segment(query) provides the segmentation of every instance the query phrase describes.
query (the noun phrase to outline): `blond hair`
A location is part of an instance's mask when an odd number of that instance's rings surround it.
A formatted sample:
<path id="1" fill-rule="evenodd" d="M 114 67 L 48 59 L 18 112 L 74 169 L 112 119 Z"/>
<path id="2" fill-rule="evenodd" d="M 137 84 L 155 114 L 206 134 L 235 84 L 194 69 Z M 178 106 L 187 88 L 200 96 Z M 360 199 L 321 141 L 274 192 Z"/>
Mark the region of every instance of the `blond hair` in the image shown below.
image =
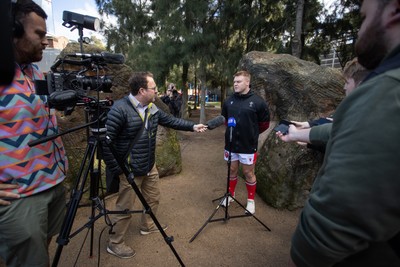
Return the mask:
<path id="1" fill-rule="evenodd" d="M 251 77 L 251 74 L 248 72 L 243 70 L 241 71 L 236 72 L 233 76 L 235 77 L 240 76 L 242 76 L 247 77 L 250 81 Z"/>

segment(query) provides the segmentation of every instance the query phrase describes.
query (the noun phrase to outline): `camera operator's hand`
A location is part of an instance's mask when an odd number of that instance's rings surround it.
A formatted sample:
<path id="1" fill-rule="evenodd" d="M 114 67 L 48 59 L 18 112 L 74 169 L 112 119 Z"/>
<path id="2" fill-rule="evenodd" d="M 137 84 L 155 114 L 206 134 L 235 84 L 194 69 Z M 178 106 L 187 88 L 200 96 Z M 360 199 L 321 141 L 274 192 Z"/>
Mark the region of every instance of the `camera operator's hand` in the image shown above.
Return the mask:
<path id="1" fill-rule="evenodd" d="M 15 184 L 1 184 L 0 182 L 0 205 L 9 205 L 12 203 L 9 201 L 4 200 L 1 198 L 16 198 L 16 199 L 20 198 L 19 194 L 12 193 L 4 191 L 6 189 L 15 189 L 19 187 L 19 185 Z"/>
<path id="2" fill-rule="evenodd" d="M 205 132 L 207 129 L 207 125 L 201 124 L 197 124 L 193 126 L 193 130 L 196 132 Z"/>
<path id="3" fill-rule="evenodd" d="M 311 128 L 304 129 L 300 129 L 295 126 L 296 125 L 290 124 L 289 127 L 288 133 L 285 135 L 282 133 L 278 131 L 276 134 L 282 141 L 287 142 L 302 142 L 309 143 L 309 136 L 310 130 Z"/>

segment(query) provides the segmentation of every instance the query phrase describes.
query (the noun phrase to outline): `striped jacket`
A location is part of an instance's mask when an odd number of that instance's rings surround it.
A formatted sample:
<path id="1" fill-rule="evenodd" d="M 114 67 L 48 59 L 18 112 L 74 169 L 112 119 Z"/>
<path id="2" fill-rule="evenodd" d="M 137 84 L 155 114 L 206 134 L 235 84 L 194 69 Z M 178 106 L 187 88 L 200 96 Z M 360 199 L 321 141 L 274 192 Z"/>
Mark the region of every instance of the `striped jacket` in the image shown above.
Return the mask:
<path id="1" fill-rule="evenodd" d="M 21 186 L 17 189 L 11 191 L 25 197 L 41 192 L 62 182 L 65 178 L 68 163 L 62 141 L 60 137 L 40 144 L 33 147 L 29 147 L 28 143 L 35 140 L 58 133 L 58 129 L 55 112 L 46 107 L 46 101 L 47 97 L 35 94 L 35 90 L 34 81 L 43 79 L 43 75 L 36 65 L 31 64 L 21 67 L 16 64 L 15 76 L 12 84 L 8 86 L 0 86 L 0 183 L 16 183 Z"/>

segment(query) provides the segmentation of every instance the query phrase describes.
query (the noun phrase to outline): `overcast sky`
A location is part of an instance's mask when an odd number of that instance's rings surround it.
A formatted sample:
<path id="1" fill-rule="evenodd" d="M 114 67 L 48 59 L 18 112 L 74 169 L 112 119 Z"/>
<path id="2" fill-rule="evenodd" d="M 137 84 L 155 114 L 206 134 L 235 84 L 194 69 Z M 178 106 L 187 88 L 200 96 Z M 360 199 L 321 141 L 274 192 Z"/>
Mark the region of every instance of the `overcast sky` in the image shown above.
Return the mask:
<path id="1" fill-rule="evenodd" d="M 62 24 L 63 22 L 62 18 L 64 10 L 85 15 L 101 18 L 97 11 L 95 0 L 84 0 L 74 1 L 56 0 L 52 0 L 52 10 L 53 18 L 49 17 L 47 23 L 48 31 L 56 36 L 64 36 L 72 40 L 76 40 L 80 37 L 77 28 L 71 32 L 71 29 L 63 26 Z M 93 34 L 99 38 L 103 39 L 100 34 L 90 30 L 84 28 L 83 32 L 84 36 L 90 37 Z M 49 0 L 34 0 L 37 1 L 42 1 L 44 6 Z"/>

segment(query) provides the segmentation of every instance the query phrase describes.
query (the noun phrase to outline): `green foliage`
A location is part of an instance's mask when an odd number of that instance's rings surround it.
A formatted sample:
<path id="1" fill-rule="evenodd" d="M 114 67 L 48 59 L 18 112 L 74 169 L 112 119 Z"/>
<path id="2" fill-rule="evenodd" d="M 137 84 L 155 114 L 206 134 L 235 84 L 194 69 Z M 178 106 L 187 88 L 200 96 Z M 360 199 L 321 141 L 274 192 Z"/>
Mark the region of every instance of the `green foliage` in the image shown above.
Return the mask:
<path id="1" fill-rule="evenodd" d="M 345 63 L 355 57 L 354 48 L 358 30 L 360 28 L 362 20 L 359 14 L 360 6 L 360 1 L 354 0 L 336 0 L 332 6 L 333 10 L 326 18 L 323 24 L 323 28 L 322 36 L 334 43 L 334 48 L 339 56 L 342 67 L 346 64 Z"/>
<path id="2" fill-rule="evenodd" d="M 291 53 L 291 43 L 294 35 L 297 1 L 287 0 L 188 0 L 184 1 L 176 0 L 95 0 L 101 14 L 117 16 L 117 25 L 108 26 L 104 31 L 107 41 L 107 49 L 123 53 L 127 56 L 127 63 L 135 70 L 149 70 L 153 72 L 159 85 L 164 85 L 168 81 L 176 83 L 181 87 L 200 78 L 210 87 L 221 88 L 223 98 L 226 88 L 232 84 L 232 75 L 236 70 L 239 61 L 245 53 L 256 50 L 280 53 Z M 343 64 L 354 56 L 354 45 L 350 41 L 354 41 L 360 24 L 358 13 L 359 6 L 355 0 L 337 0 L 330 12 L 317 0 L 305 0 L 301 36 L 302 58 L 319 64 L 319 56 L 329 53 L 333 42 Z M 177 72 L 182 76 L 177 79 Z"/>
<path id="3" fill-rule="evenodd" d="M 90 37 L 91 41 L 92 44 L 98 47 L 103 50 L 107 49 L 104 46 L 104 45 L 101 40 L 97 38 L 97 37 L 93 35 L 93 36 Z"/>

